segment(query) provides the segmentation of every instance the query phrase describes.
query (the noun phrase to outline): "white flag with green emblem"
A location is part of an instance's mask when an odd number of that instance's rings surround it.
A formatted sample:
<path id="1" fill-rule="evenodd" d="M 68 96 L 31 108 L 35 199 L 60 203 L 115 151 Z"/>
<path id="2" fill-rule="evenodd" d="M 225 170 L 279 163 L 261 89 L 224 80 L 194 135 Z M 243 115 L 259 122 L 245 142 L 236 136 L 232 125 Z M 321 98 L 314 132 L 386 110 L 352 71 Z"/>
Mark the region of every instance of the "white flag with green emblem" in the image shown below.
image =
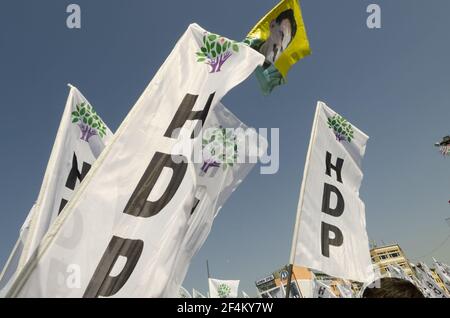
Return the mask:
<path id="1" fill-rule="evenodd" d="M 238 289 L 240 281 L 241 280 L 225 280 L 213 279 L 211 278 L 207 281 L 209 281 L 209 289 L 210 297 L 213 298 L 237 298 L 238 296 Z"/>
<path id="2" fill-rule="evenodd" d="M 368 136 L 331 109 L 321 102 L 318 101 L 304 173 L 298 209 L 291 256 L 291 260 L 295 265 L 307 267 L 327 274 L 331 276 L 362 282 L 373 280 L 373 273 L 368 238 L 366 230 L 365 207 L 359 196 L 359 190 L 363 176 L 361 163 L 364 155 Z"/>
<path id="3" fill-rule="evenodd" d="M 257 134 L 256 130 L 249 128 L 220 102 L 210 113 L 203 127 L 202 149 L 203 155 L 203 161 L 194 164 L 198 186 L 195 195 L 195 204 L 187 224 L 188 226 L 171 275 L 171 285 L 174 290 L 182 283 L 185 277 L 190 263 L 193 257 L 201 248 L 209 235 L 214 221 L 219 211 L 229 197 L 244 180 L 256 163 L 257 157 L 267 150 L 267 140 L 261 136 Z"/>
<path id="4" fill-rule="evenodd" d="M 94 164 L 79 189 L 41 243 L 38 255 L 29 263 L 16 281 L 9 296 L 30 297 L 177 297 L 180 283 L 172 283 L 177 257 L 187 232 L 192 215 L 197 207 L 220 200 L 220 194 L 213 190 L 222 188 L 200 184 L 199 173 L 213 174 L 218 165 L 223 170 L 226 163 L 216 162 L 212 156 L 207 161 L 197 162 L 195 149 L 203 143 L 195 128 L 204 123 L 226 93 L 249 76 L 264 59 L 262 55 L 247 46 L 207 32 L 195 23 L 188 28 L 149 85 L 116 132 L 113 139 Z M 68 241 L 66 237 L 75 228 L 78 236 Z M 55 259 L 59 262 L 57 271 L 49 271 Z M 207 181 L 214 184 L 214 177 Z M 202 171 L 197 170 L 199 164 Z"/>
<path id="5" fill-rule="evenodd" d="M 8 263 L 10 272 L 20 271 L 33 254 L 51 225 L 71 198 L 95 161 L 112 137 L 112 133 L 88 101 L 77 88 L 69 84 L 70 90 L 50 157 L 38 197 L 21 230 L 20 241 L 16 247 L 15 254 L 20 254 L 17 261 Z M 75 229 L 71 235 L 75 236 L 79 235 Z M 59 261 L 55 258 L 54 265 Z M 2 280 L 6 280 L 6 275 Z"/>

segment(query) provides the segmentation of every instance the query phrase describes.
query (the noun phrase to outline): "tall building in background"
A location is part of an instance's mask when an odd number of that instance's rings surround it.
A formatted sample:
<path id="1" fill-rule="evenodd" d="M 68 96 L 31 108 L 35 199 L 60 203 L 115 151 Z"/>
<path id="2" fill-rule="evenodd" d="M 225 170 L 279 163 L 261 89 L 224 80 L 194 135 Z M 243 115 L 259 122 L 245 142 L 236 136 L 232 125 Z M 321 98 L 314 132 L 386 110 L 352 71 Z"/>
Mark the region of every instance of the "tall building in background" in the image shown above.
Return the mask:
<path id="1" fill-rule="evenodd" d="M 405 254 L 398 244 L 386 245 L 388 246 L 376 247 L 372 248 L 370 252 L 372 260 L 372 263 L 378 266 L 382 275 L 386 274 L 386 269 L 388 265 L 392 265 L 394 264 L 402 267 L 406 274 L 413 276 L 414 274 L 409 262 Z"/>

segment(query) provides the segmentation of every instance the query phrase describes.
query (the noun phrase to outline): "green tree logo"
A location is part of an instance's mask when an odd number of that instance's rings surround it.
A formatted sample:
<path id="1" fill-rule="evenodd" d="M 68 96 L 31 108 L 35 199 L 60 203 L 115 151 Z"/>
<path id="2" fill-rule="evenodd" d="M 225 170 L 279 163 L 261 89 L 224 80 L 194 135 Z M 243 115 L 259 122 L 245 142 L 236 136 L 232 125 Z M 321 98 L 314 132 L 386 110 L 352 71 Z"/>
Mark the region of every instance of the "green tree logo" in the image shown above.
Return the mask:
<path id="1" fill-rule="evenodd" d="M 201 47 L 199 52 L 196 52 L 197 62 L 205 63 L 211 67 L 210 73 L 215 73 L 220 72 L 223 64 L 232 56 L 233 52 L 239 53 L 239 46 L 237 42 L 229 40 L 216 34 L 213 34 L 205 32 L 203 39 L 203 46 Z"/>
<path id="2" fill-rule="evenodd" d="M 220 283 L 218 287 L 218 294 L 219 298 L 226 298 L 230 296 L 231 291 L 231 287 L 224 283 Z"/>
<path id="3" fill-rule="evenodd" d="M 90 104 L 84 102 L 76 105 L 76 110 L 72 112 L 72 123 L 77 123 L 82 133 L 80 139 L 89 142 L 89 140 L 92 136 L 97 135 L 102 139 L 106 134 L 106 126 Z"/>
<path id="4" fill-rule="evenodd" d="M 344 118 L 341 116 L 336 114 L 332 117 L 328 119 L 328 124 L 330 129 L 333 129 L 337 140 L 341 143 L 343 140 L 347 140 L 350 143 L 354 137 L 354 133 L 352 125 Z"/>
<path id="5" fill-rule="evenodd" d="M 224 171 L 228 167 L 233 167 L 237 160 L 238 156 L 238 148 L 236 135 L 233 129 L 228 129 L 221 127 L 217 128 L 211 128 L 206 130 L 203 136 L 202 142 L 203 156 L 204 162 L 201 170 L 206 173 L 210 167 L 219 167 L 222 163 Z"/>

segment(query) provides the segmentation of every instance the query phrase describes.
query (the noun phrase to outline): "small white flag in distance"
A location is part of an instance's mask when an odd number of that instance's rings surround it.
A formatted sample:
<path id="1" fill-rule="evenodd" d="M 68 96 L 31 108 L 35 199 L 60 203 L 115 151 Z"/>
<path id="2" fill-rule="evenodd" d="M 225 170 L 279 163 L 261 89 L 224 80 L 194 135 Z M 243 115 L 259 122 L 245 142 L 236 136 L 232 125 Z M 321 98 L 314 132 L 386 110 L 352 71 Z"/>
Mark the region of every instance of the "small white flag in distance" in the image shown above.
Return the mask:
<path id="1" fill-rule="evenodd" d="M 213 298 L 237 298 L 238 296 L 238 292 L 239 280 L 222 280 L 210 278 L 208 281 L 209 281 L 209 289 L 210 297 Z"/>

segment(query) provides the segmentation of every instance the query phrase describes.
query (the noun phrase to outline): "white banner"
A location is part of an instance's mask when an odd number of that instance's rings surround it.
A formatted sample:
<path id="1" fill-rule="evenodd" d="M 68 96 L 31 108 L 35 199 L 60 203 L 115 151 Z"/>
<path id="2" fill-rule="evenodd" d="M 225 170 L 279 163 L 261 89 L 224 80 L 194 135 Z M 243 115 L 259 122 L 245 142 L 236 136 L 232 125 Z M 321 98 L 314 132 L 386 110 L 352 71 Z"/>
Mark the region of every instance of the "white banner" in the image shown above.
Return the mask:
<path id="1" fill-rule="evenodd" d="M 183 281 L 192 258 L 202 246 L 210 233 L 214 220 L 224 203 L 242 182 L 254 166 L 257 160 L 256 155 L 266 152 L 267 140 L 257 134 L 255 130 L 250 129 L 235 116 L 220 102 L 209 115 L 203 129 L 203 149 L 205 157 L 212 151 L 217 154 L 222 152 L 210 148 L 209 140 L 214 140 L 224 139 L 225 144 L 229 141 L 232 145 L 237 145 L 237 154 L 242 158 L 241 162 L 233 163 L 232 166 L 219 162 L 224 160 L 213 160 L 217 164 L 208 166 L 208 159 L 194 165 L 197 173 L 197 179 L 198 189 L 195 195 L 196 200 L 200 200 L 188 222 L 188 227 L 176 259 L 170 281 L 172 288 L 176 289 Z"/>
<path id="2" fill-rule="evenodd" d="M 70 85 L 70 91 L 63 114 L 38 198 L 35 204 L 35 210 L 29 226 L 29 230 L 19 265 L 19 270 L 29 260 L 49 228 L 61 211 L 72 197 L 78 186 L 113 135 L 85 97 L 74 87 Z"/>
<path id="3" fill-rule="evenodd" d="M 239 280 L 223 280 L 208 278 L 210 298 L 237 298 L 238 294 Z"/>
<path id="4" fill-rule="evenodd" d="M 171 281 L 176 266 L 175 262 L 187 230 L 189 221 L 197 206 L 218 201 L 218 193 L 210 193 L 197 182 L 199 173 L 195 165 L 188 161 L 193 155 L 193 146 L 182 147 L 200 122 L 204 122 L 208 114 L 228 91 L 246 78 L 265 59 L 262 55 L 245 46 L 207 32 L 194 23 L 189 27 L 120 127 L 109 145 L 94 164 L 75 196 L 49 231 L 41 245 L 39 254 L 29 263 L 21 274 L 9 296 L 36 297 L 176 297 L 178 290 Z M 74 227 L 79 234 L 75 239 L 66 240 Z M 203 46 L 215 42 L 214 54 Z M 194 143 L 201 142 L 200 138 L 193 138 Z M 213 171 L 204 167 L 207 174 Z M 213 162 L 207 162 L 212 166 L 218 166 Z"/>
<path id="5" fill-rule="evenodd" d="M 386 268 L 386 270 L 390 277 L 398 278 L 409 281 L 410 282 L 414 284 L 414 282 L 412 278 L 408 275 L 407 275 L 403 269 L 403 268 L 396 264 L 389 264 Z"/>
<path id="6" fill-rule="evenodd" d="M 20 271 L 34 252 L 51 225 L 78 188 L 80 183 L 86 175 L 96 159 L 111 139 L 113 134 L 102 120 L 88 101 L 74 86 L 70 85 L 70 90 L 63 114 L 38 197 L 21 229 L 20 240 L 14 252 L 15 256 L 14 261 L 7 264 L 9 268 L 4 270 L 14 274 L 16 270 Z M 2 279 L 2 284 L 9 276 L 5 275 Z"/>
<path id="7" fill-rule="evenodd" d="M 323 103 L 318 102 L 303 180 L 298 209 L 296 227 L 294 234 L 293 247 L 291 258 L 295 265 L 306 267 L 323 272 L 331 276 L 362 282 L 373 280 L 373 274 L 365 218 L 365 207 L 359 196 L 359 190 L 363 176 L 361 168 L 361 162 L 364 155 L 368 136 L 347 121 Z"/>

